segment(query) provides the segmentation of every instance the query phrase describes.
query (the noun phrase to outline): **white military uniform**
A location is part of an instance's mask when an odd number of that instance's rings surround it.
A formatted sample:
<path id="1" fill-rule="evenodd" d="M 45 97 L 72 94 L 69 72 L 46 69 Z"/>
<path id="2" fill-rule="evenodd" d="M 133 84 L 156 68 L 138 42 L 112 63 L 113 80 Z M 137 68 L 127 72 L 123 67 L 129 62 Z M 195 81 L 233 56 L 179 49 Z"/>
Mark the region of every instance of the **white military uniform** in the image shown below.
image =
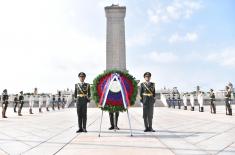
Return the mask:
<path id="1" fill-rule="evenodd" d="M 46 99 L 46 105 L 47 111 L 50 105 L 51 100 L 50 96 L 47 96 Z"/>
<path id="2" fill-rule="evenodd" d="M 194 111 L 194 95 L 192 94 L 190 94 L 190 99 L 191 107 L 191 111 Z"/>
<path id="3" fill-rule="evenodd" d="M 198 96 L 199 110 L 199 112 L 203 112 L 204 110 L 203 111 L 204 107 L 203 109 L 204 101 L 203 93 L 199 93 Z"/>
<path id="4" fill-rule="evenodd" d="M 34 104 L 34 96 L 32 95 L 30 95 L 29 100 L 29 108 L 32 109 Z"/>
<path id="5" fill-rule="evenodd" d="M 39 112 L 41 112 L 41 109 L 43 105 L 43 96 L 39 96 Z"/>

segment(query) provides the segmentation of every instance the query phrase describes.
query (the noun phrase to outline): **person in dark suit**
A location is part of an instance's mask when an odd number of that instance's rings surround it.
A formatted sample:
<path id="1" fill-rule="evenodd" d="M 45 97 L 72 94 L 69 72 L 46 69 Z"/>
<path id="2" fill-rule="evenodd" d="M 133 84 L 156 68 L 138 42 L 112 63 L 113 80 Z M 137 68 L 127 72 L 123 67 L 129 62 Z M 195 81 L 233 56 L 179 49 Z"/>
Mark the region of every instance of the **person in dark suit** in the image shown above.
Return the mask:
<path id="1" fill-rule="evenodd" d="M 77 112 L 78 120 L 79 130 L 76 131 L 77 133 L 82 132 L 87 132 L 86 128 L 87 120 L 87 105 L 90 101 L 91 94 L 90 91 L 90 86 L 89 84 L 84 82 L 86 77 L 86 74 L 84 72 L 80 72 L 78 75 L 79 79 L 80 79 L 80 83 L 75 84 L 75 92 L 74 94 L 76 102 Z"/>
<path id="2" fill-rule="evenodd" d="M 149 72 L 145 72 L 144 75 L 145 82 L 141 83 L 140 89 L 140 93 L 141 101 L 143 105 L 143 116 L 145 128 L 144 132 L 155 132 L 155 131 L 152 127 L 152 122 L 154 110 L 155 96 L 155 83 L 151 82 L 150 81 L 151 77 L 151 73 Z"/>
<path id="3" fill-rule="evenodd" d="M 7 91 L 7 89 L 4 89 L 2 95 L 2 101 L 3 99 L 2 108 L 2 118 L 7 118 L 6 113 L 6 112 L 8 105 L 8 101 L 9 97 Z"/>

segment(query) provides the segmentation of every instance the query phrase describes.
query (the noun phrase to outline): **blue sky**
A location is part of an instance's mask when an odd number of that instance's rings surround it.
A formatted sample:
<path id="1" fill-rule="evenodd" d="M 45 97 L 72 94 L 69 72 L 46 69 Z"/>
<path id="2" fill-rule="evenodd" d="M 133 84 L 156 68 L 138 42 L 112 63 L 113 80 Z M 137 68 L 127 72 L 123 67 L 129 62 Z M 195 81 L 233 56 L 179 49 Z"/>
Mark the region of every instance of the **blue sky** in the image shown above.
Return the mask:
<path id="1" fill-rule="evenodd" d="M 10 92 L 19 92 L 21 89 L 27 92 L 32 91 L 34 87 L 38 87 L 41 92 L 55 91 L 57 89 L 73 88 L 74 84 L 78 81 L 77 73 L 83 71 L 87 73 L 87 81 L 91 83 L 97 74 L 102 73 L 105 68 L 105 51 L 106 21 L 104 11 L 104 6 L 118 3 L 127 7 L 127 11 L 125 20 L 126 24 L 127 68 L 131 74 L 142 81 L 144 72 L 149 71 L 153 73 L 152 80 L 155 82 L 158 89 L 165 87 L 170 88 L 177 86 L 182 91 L 193 91 L 198 84 L 205 91 L 211 88 L 218 90 L 222 89 L 230 80 L 233 84 L 235 77 L 235 12 L 234 8 L 235 4 L 234 0 L 149 0 L 127 1 L 121 0 L 117 1 L 99 0 L 20 0 L 9 0 L 7 1 L 0 1 L 0 53 L 2 58 L 0 62 L 1 70 L 6 75 L 0 77 L 0 89 L 8 88 Z"/>

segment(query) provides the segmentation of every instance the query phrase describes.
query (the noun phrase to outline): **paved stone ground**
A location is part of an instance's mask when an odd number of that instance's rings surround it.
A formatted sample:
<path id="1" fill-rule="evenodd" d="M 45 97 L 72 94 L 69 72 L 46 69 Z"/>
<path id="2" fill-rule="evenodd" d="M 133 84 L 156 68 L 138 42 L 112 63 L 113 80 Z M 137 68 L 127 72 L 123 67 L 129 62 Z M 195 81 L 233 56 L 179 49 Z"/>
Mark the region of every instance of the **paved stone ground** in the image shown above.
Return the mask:
<path id="1" fill-rule="evenodd" d="M 98 137 L 98 133 L 101 111 L 96 108 L 88 108 L 88 133 L 83 133 L 79 134 L 75 133 L 77 126 L 76 110 L 73 108 L 39 114 L 35 108 L 35 115 L 28 115 L 28 109 L 23 109 L 24 116 L 19 117 L 14 113 L 12 108 L 9 108 L 7 113 L 8 119 L 4 119 L 0 118 L 0 154 L 25 154 L 32 155 L 36 154 L 43 155 L 49 155 L 53 154 L 64 155 L 76 154 L 97 155 L 123 154 L 136 155 L 154 155 L 161 154 L 168 155 L 177 154 L 181 155 L 185 154 L 217 154 L 222 155 L 235 154 L 235 116 L 226 116 L 224 106 L 219 106 L 217 115 L 209 114 L 209 107 L 206 107 L 206 112 L 203 113 L 187 111 L 176 109 L 170 109 L 163 107 L 155 107 L 154 127 L 158 131 L 155 133 L 144 133 L 143 129 L 142 108 L 132 108 L 129 110 L 133 131 L 133 137 L 130 136 L 127 114 L 125 113 L 120 114 L 119 125 L 121 130 L 116 132 L 107 130 L 109 126 L 108 112 L 104 114 L 101 137 Z"/>

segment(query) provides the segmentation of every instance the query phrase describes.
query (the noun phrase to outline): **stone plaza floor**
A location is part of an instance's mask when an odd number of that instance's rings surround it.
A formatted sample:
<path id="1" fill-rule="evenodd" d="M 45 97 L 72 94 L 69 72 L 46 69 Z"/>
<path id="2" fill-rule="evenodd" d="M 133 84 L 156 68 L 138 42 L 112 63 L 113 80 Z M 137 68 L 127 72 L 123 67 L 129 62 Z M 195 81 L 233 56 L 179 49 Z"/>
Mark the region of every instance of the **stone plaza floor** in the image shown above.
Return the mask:
<path id="1" fill-rule="evenodd" d="M 8 108 L 7 115 L 7 119 L 0 118 L 0 155 L 5 154 L 49 155 L 55 154 L 62 155 L 133 155 L 171 155 L 175 154 L 180 155 L 188 155 L 215 154 L 224 155 L 235 154 L 235 116 L 225 116 L 225 106 L 217 106 L 217 115 L 209 114 L 209 107 L 207 106 L 202 114 L 197 111 L 192 112 L 178 109 L 169 109 L 165 107 L 155 107 L 154 122 L 153 127 L 158 131 L 154 133 L 147 133 L 143 132 L 144 126 L 142 116 L 142 108 L 130 108 L 129 111 L 133 133 L 133 137 L 130 136 L 127 113 L 121 113 L 119 117 L 119 126 L 121 130 L 117 131 L 109 131 L 109 117 L 107 111 L 104 114 L 101 137 L 98 138 L 101 110 L 96 108 L 88 108 L 88 122 L 87 127 L 88 133 L 76 133 L 77 128 L 77 122 L 76 109 L 74 108 L 45 112 L 39 115 L 38 109 L 34 109 L 35 115 L 28 115 L 28 108 L 24 108 L 22 112 L 23 116 L 19 117 L 14 113 L 12 108 Z"/>

